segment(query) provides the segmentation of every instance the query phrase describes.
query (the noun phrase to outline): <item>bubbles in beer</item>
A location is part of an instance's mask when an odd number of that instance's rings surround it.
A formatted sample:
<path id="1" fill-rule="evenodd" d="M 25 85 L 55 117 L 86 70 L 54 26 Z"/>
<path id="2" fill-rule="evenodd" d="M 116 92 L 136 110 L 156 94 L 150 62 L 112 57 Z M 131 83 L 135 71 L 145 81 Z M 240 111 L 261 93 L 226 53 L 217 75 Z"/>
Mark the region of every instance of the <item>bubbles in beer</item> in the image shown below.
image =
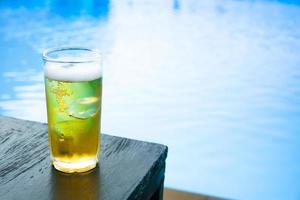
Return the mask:
<path id="1" fill-rule="evenodd" d="M 102 85 L 102 73 L 99 54 L 89 51 L 86 56 L 85 50 L 78 50 L 75 48 L 67 51 L 61 56 L 59 51 L 50 52 L 47 58 L 44 67 L 45 75 L 47 106 L 48 121 L 49 127 L 49 138 L 51 150 L 51 154 L 55 168 L 65 172 L 79 172 L 86 171 L 95 167 L 98 157 L 100 145 L 100 128 Z M 97 54 L 96 58 L 93 54 Z M 89 56 L 92 56 L 90 60 Z"/>

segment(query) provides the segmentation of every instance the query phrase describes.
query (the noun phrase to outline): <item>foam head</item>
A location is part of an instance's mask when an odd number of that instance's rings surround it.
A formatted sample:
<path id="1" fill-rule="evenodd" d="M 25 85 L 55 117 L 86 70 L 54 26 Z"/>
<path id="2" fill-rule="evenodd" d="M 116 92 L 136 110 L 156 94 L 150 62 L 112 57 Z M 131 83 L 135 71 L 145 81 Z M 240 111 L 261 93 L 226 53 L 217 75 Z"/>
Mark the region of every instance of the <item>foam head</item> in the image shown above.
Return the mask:
<path id="1" fill-rule="evenodd" d="M 71 81 L 75 82 L 80 81 L 88 81 L 96 79 L 102 77 L 101 60 L 100 53 L 96 50 L 74 47 L 67 48 L 60 48 L 47 50 L 43 53 L 43 57 L 45 62 L 44 69 L 45 76 L 51 79 L 63 81 Z"/>
<path id="2" fill-rule="evenodd" d="M 45 65 L 44 70 L 45 76 L 51 79 L 62 81 L 73 81 L 71 82 L 87 81 L 94 80 L 99 78 L 102 77 L 102 72 L 100 62 L 82 63 L 64 63 L 46 62 Z"/>

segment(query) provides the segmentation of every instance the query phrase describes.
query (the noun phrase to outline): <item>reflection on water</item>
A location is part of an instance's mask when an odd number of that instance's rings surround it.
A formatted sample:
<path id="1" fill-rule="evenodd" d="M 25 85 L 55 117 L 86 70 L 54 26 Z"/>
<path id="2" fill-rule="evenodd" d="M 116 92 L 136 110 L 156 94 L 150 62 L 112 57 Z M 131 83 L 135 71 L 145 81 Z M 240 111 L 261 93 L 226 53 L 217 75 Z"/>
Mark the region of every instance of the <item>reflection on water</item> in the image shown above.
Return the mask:
<path id="1" fill-rule="evenodd" d="M 180 9 L 180 4 L 179 0 L 173 0 L 173 9 L 176 11 Z"/>
<path id="2" fill-rule="evenodd" d="M 68 174 L 60 172 L 52 168 L 51 175 L 52 200 L 65 200 L 69 199 L 84 200 L 100 200 L 100 171 L 98 165 L 96 168 L 90 171 L 85 173 L 75 174 Z"/>
<path id="3" fill-rule="evenodd" d="M 73 44 L 101 48 L 104 52 L 103 132 L 134 138 L 167 144 L 170 150 L 167 163 L 166 186 L 197 192 L 239 199 L 299 199 L 300 175 L 300 157 L 298 153 L 300 144 L 300 88 L 300 6 L 294 1 L 217 1 L 158 1 L 77 1 L 74 6 L 53 0 L 46 3 L 31 1 L 22 6 L 21 1 L 0 1 L 0 91 L 0 114 L 46 122 L 43 82 L 42 64 L 39 53 L 45 48 Z"/>
<path id="4" fill-rule="evenodd" d="M 1 114 L 26 119 L 46 122 L 45 97 L 43 78 L 43 73 L 29 69 L 24 71 L 7 71 L 2 73 L 3 82 L 5 86 L 1 87 L 0 106 L 1 110 Z"/>
<path id="5" fill-rule="evenodd" d="M 99 19 L 107 19 L 109 13 L 110 1 L 108 0 L 55 0 L 47 1 L 33 0 L 29 0 L 25 3 L 21 0 L 17 0 L 11 1 L 7 0 L 0 2 L 0 6 L 2 6 L 2 8 L 29 9 L 32 11 L 40 11 L 40 9 L 45 9 L 45 8 L 49 9 L 52 15 L 56 15 L 64 17 L 66 19 L 70 18 L 74 18 L 84 16 L 89 16 L 96 17 Z"/>
<path id="6" fill-rule="evenodd" d="M 49 6 L 52 12 L 61 16 L 65 18 L 69 18 L 81 16 L 91 16 L 96 17 L 99 19 L 106 19 L 108 15 L 109 11 L 109 0 L 52 0 L 54 1 L 50 1 L 50 5 Z"/>

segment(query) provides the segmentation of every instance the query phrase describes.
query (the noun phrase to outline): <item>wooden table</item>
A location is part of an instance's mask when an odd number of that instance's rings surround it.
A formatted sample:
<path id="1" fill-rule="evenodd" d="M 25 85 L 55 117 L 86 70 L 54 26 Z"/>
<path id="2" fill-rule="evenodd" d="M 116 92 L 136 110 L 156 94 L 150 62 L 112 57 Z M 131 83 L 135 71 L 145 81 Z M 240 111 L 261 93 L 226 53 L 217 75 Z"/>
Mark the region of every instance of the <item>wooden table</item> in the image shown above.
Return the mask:
<path id="1" fill-rule="evenodd" d="M 47 124 L 16 119 L 5 117 L 0 117 L 0 200 L 9 200 L 13 199 L 20 200 L 33 200 L 37 199 L 42 200 L 48 199 L 77 200 L 89 200 L 99 199 L 103 200 L 150 199 L 162 199 L 165 167 L 165 162 L 167 155 L 167 147 L 163 145 L 116 137 L 102 134 L 102 138 L 100 164 L 97 168 L 89 172 L 81 174 L 65 174 L 57 171 L 51 166 L 48 145 Z"/>

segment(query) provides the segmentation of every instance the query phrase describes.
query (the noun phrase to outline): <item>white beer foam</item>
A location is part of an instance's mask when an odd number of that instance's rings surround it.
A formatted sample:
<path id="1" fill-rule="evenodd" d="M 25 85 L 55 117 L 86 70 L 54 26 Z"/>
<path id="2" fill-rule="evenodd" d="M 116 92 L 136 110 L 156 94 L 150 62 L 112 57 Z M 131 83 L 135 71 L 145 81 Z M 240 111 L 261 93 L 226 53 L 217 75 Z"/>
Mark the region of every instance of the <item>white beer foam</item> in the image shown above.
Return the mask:
<path id="1" fill-rule="evenodd" d="M 102 77 L 102 73 L 101 66 L 99 62 L 87 63 L 56 63 L 46 62 L 45 65 L 44 70 L 45 76 L 51 79 L 62 81 L 71 81 L 75 82 L 80 81 L 88 81 L 97 79 L 101 77 Z"/>

